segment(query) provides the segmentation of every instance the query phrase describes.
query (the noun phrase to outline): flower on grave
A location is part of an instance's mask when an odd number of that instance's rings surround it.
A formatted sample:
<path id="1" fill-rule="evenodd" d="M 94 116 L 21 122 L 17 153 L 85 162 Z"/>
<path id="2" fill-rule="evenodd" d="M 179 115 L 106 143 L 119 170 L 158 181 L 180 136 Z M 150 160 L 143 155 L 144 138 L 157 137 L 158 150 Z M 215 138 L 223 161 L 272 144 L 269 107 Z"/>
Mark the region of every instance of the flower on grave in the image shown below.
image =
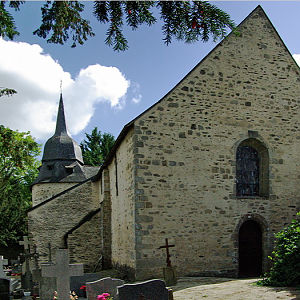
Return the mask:
<path id="1" fill-rule="evenodd" d="M 57 300 L 57 291 L 55 291 L 54 294 L 53 300 Z"/>
<path id="2" fill-rule="evenodd" d="M 113 298 L 109 296 L 111 295 L 107 293 L 103 293 L 103 294 L 97 296 L 97 300 L 112 300 Z"/>
<path id="3" fill-rule="evenodd" d="M 78 298 L 78 297 L 74 291 L 72 293 L 70 290 L 70 300 L 77 300 Z M 58 298 L 57 291 L 55 291 L 54 294 L 53 300 L 57 300 Z"/>
<path id="4" fill-rule="evenodd" d="M 74 291 L 73 291 L 71 292 L 70 293 L 70 300 L 77 300 L 78 298 L 78 297 Z"/>
<path id="5" fill-rule="evenodd" d="M 80 288 L 80 290 L 85 291 L 86 291 L 86 285 L 82 285 Z"/>

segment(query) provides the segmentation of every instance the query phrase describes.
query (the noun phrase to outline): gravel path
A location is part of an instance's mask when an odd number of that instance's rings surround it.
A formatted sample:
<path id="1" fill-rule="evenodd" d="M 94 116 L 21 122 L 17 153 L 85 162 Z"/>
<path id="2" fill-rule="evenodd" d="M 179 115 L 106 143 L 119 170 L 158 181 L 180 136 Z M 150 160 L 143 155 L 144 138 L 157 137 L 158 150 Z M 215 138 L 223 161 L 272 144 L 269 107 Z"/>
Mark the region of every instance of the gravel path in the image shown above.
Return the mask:
<path id="1" fill-rule="evenodd" d="M 258 279 L 238 279 L 220 278 L 186 277 L 179 279 L 177 285 L 172 287 L 173 290 L 174 300 L 195 300 L 208 299 L 231 300 L 266 300 L 289 299 L 300 299 L 300 291 L 294 288 L 284 288 L 262 287 L 254 284 Z"/>

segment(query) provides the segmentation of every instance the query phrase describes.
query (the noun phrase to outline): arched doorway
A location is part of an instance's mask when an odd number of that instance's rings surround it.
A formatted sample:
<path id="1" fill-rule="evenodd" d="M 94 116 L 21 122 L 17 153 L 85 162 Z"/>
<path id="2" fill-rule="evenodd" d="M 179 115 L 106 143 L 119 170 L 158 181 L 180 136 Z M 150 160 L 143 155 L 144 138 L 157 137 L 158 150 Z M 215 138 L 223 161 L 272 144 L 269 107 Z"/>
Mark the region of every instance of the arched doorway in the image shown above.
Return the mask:
<path id="1" fill-rule="evenodd" d="M 239 232 L 239 277 L 256 277 L 262 275 L 262 231 L 260 225 L 256 221 L 252 220 L 247 220 L 241 225 Z"/>

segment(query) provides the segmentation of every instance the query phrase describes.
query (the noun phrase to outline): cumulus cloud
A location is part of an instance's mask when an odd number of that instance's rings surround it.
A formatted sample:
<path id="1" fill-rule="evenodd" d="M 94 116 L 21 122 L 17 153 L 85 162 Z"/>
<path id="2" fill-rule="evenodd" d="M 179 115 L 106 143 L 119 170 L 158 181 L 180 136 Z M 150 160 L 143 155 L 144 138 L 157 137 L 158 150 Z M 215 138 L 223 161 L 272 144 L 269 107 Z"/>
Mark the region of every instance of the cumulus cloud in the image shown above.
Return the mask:
<path id="1" fill-rule="evenodd" d="M 300 54 L 294 54 L 292 55 L 295 60 L 300 67 Z"/>
<path id="2" fill-rule="evenodd" d="M 63 95 L 68 122 L 68 127 L 71 134 L 76 134 L 83 130 L 89 122 L 94 112 L 96 103 L 107 102 L 113 107 L 120 109 L 124 106 L 127 91 L 130 85 L 130 81 L 115 67 L 102 66 L 98 64 L 89 66 L 81 70 L 74 80 L 69 73 L 64 71 L 58 62 L 52 59 L 50 55 L 43 53 L 43 49 L 38 45 L 32 45 L 22 42 L 18 42 L 6 41 L 0 38 L 0 47 L 1 51 L 0 62 L 0 87 L 14 88 L 19 93 L 10 97 L 5 96 L 0 98 L 0 123 L 15 130 L 24 131 L 30 131 L 32 135 L 38 139 L 42 140 L 47 138 L 53 134 L 55 127 L 60 88 L 60 79 L 63 83 Z"/>

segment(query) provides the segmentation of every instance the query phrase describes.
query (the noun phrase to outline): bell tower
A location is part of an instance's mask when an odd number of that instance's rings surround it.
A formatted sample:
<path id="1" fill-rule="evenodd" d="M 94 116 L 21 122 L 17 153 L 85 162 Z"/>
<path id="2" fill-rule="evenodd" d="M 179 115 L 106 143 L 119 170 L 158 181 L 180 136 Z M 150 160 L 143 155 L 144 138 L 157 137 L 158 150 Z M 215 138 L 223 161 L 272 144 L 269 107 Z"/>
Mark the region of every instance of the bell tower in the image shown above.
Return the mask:
<path id="1" fill-rule="evenodd" d="M 80 146 L 75 142 L 69 134 L 67 128 L 64 110 L 63 98 L 61 93 L 60 98 L 55 132 L 52 137 L 48 139 L 45 145 L 42 160 L 42 165 L 38 176 L 33 184 L 52 182 L 79 182 L 85 179 L 82 166 L 83 166 L 83 160 Z"/>

